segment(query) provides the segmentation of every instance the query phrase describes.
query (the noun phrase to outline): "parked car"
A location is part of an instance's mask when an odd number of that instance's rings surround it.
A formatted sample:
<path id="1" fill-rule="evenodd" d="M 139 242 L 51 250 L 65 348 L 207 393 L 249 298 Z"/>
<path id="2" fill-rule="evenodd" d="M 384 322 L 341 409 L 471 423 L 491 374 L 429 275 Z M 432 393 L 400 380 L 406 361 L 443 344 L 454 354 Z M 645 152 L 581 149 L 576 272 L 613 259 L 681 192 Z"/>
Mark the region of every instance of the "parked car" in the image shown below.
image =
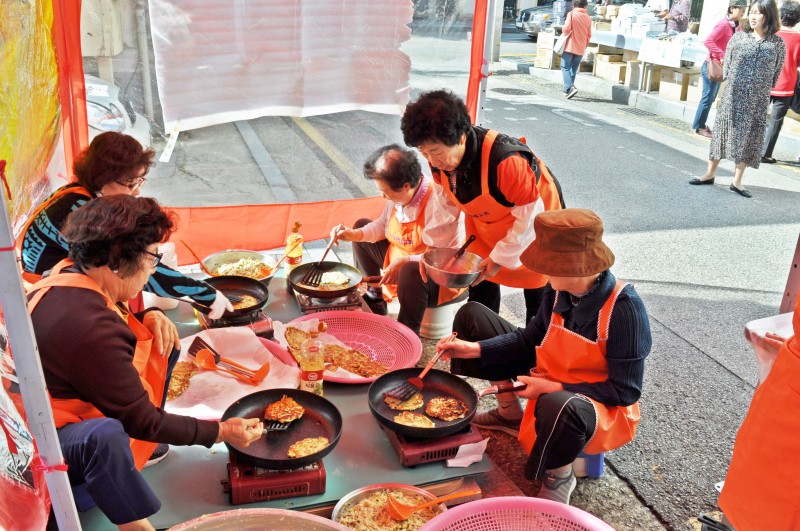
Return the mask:
<path id="1" fill-rule="evenodd" d="M 554 0 L 546 0 L 544 4 L 534 7 L 522 10 L 517 17 L 515 25 L 518 30 L 527 34 L 530 38 L 535 40 L 541 30 L 551 27 L 555 23 L 555 19 L 553 10 Z M 612 0 L 611 5 L 621 5 L 631 3 L 636 3 L 644 6 L 647 0 Z M 594 14 L 595 3 L 591 2 L 587 7 L 587 11 L 590 16 Z M 566 0 L 566 9 L 565 16 L 572 8 L 572 1 Z"/>
<path id="2" fill-rule="evenodd" d="M 120 91 L 116 85 L 91 75 L 84 75 L 86 92 L 88 124 L 90 141 L 101 132 L 114 131 L 126 134 L 135 138 L 145 147 L 151 147 L 150 124 L 145 117 L 135 112 L 130 102 Z"/>

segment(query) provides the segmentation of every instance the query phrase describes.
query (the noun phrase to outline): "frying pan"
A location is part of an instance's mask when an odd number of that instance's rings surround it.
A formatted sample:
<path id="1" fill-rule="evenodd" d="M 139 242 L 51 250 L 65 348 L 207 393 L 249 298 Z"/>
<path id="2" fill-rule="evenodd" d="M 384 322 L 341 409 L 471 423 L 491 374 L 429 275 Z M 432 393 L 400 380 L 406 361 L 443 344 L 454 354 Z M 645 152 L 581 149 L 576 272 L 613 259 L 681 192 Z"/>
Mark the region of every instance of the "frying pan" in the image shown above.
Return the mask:
<path id="1" fill-rule="evenodd" d="M 269 294 L 268 289 L 263 283 L 257 280 L 246 277 L 226 275 L 224 276 L 217 276 L 205 279 L 204 281 L 227 296 L 251 296 L 256 298 L 257 302 L 250 306 L 235 309 L 231 312 L 226 311 L 223 315 L 223 318 L 229 318 L 245 316 L 258 310 L 267 302 Z"/>
<path id="2" fill-rule="evenodd" d="M 405 436 L 421 438 L 438 438 L 456 433 L 469 425 L 476 411 L 478 402 L 478 396 L 475 390 L 466 382 L 459 377 L 444 371 L 433 369 L 425 376 L 422 392 L 425 405 L 433 398 L 442 397 L 454 397 L 464 402 L 468 410 L 464 418 L 448 421 L 430 417 L 435 424 L 435 428 L 421 428 L 408 426 L 394 422 L 394 416 L 402 412 L 388 407 L 384 400 L 384 394 L 391 389 L 405 382 L 409 377 L 418 377 L 421 372 L 421 368 L 405 368 L 386 373 L 372 383 L 368 391 L 368 401 L 370 410 L 377 420 L 386 427 Z M 424 414 L 424 407 L 413 412 Z"/>
<path id="3" fill-rule="evenodd" d="M 318 262 L 305 263 L 292 270 L 289 274 L 287 280 L 292 288 L 302 294 L 317 298 L 334 298 L 343 296 L 355 290 L 358 285 L 362 282 L 362 273 L 354 267 L 344 263 L 328 261 L 323 261 L 319 266 L 323 273 L 335 271 L 340 272 L 348 276 L 349 283 L 337 289 L 326 289 L 314 288 L 301 283 L 301 281 L 311 268 L 317 266 Z"/>
<path id="4" fill-rule="evenodd" d="M 229 452 L 235 456 L 238 462 L 262 468 L 274 470 L 285 470 L 299 468 L 317 462 L 333 450 L 337 443 L 341 434 L 343 422 L 340 412 L 332 403 L 322 397 L 306 391 L 288 388 L 283 389 L 279 388 L 260 391 L 243 397 L 229 406 L 221 417 L 223 421 L 234 417 L 263 419 L 265 410 L 268 404 L 278 401 L 285 395 L 292 398 L 305 408 L 305 413 L 300 419 L 293 421 L 285 431 L 270 431 L 246 448 L 226 443 Z M 289 447 L 302 439 L 325 436 L 330 442 L 327 447 L 316 453 L 300 458 L 291 458 L 287 455 Z"/>

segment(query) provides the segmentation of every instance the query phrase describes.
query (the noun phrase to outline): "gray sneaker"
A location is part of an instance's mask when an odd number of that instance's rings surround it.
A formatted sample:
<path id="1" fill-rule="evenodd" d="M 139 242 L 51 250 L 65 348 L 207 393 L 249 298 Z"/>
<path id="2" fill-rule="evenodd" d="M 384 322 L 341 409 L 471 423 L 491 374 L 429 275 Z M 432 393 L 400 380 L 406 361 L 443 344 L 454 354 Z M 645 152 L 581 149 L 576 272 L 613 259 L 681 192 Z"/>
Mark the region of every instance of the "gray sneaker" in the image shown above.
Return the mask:
<path id="1" fill-rule="evenodd" d="M 566 96 L 568 98 L 566 99 L 571 99 L 578 93 L 578 89 L 574 86 L 571 86 Z"/>
<path id="2" fill-rule="evenodd" d="M 515 420 L 508 420 L 501 416 L 496 408 L 488 411 L 476 413 L 473 419 L 473 424 L 478 427 L 484 429 L 504 432 L 515 437 L 519 437 L 521 419 Z"/>
<path id="3" fill-rule="evenodd" d="M 566 477 L 562 478 L 552 475 L 546 472 L 543 478 L 542 485 L 536 497 L 554 501 L 569 505 L 570 498 L 572 493 L 576 487 L 577 483 L 574 473 L 571 469 L 570 474 Z"/>

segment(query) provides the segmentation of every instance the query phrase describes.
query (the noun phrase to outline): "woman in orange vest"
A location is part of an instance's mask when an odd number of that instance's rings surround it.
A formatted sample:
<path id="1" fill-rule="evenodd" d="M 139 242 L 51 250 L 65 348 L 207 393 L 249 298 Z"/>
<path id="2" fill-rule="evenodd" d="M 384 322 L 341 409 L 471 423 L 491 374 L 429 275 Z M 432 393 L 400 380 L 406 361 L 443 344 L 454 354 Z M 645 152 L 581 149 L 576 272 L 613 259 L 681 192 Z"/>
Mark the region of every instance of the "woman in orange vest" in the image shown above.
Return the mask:
<path id="1" fill-rule="evenodd" d="M 73 169 L 78 183 L 70 183 L 58 189 L 35 210 L 19 235 L 16 243 L 23 270 L 23 278 L 31 284 L 37 281 L 58 262 L 67 257 L 68 251 L 61 229 L 68 215 L 95 197 L 121 194 L 139 196 L 141 187 L 147 180 L 145 176 L 153 162 L 154 153 L 152 149 L 145 149 L 134 137 L 114 132 L 106 132 L 95 137 L 87 148 L 78 156 Z M 224 295 L 205 282 L 188 277 L 160 263 L 146 285 L 146 291 L 165 297 L 177 298 L 188 297 L 198 303 L 212 308 L 210 318 L 218 318 L 227 310 L 232 311 L 233 307 Z"/>
<path id="2" fill-rule="evenodd" d="M 538 497 L 568 503 L 576 484 L 572 463 L 581 451 L 593 454 L 617 448 L 633 440 L 639 418 L 638 401 L 642 390 L 644 363 L 652 344 L 649 322 L 644 305 L 632 286 L 615 279 L 609 268 L 614 262 L 614 254 L 602 241 L 603 223 L 591 210 L 566 209 L 541 213 L 534 220 L 535 240 L 519 257 L 525 266 L 546 276 L 549 282 L 538 314 L 523 328 L 517 328 L 481 305 L 467 304 L 459 310 L 453 326 L 460 339 L 436 345 L 452 358 L 460 358 L 478 377 L 494 380 L 513 378 L 528 386 L 515 394 L 529 400 L 523 417 L 514 421 L 503 418 L 496 409 L 481 415 L 492 418 L 495 429 L 515 434 L 529 456 L 524 472 L 528 479 L 542 481 Z"/>
<path id="3" fill-rule="evenodd" d="M 430 280 L 423 280 L 420 274 L 419 262 L 423 253 L 430 247 L 456 247 L 464 241 L 463 222 L 460 215 L 438 209 L 431 199 L 434 192 L 432 181 L 422 175 L 421 167 L 415 153 L 396 144 L 392 144 L 379 149 L 370 155 L 364 165 L 365 178 L 372 179 L 387 201 L 384 210 L 379 218 L 373 221 L 366 219 L 358 220 L 352 229 L 339 225 L 330 232 L 333 239 L 338 233 L 338 241 L 352 241 L 356 267 L 366 276 L 381 276 L 380 281 L 372 285 L 364 296 L 374 313 L 387 314 L 387 302 L 397 297 L 400 303 L 398 321 L 419 335 L 421 323 L 426 308 L 440 306 L 464 299 L 465 290 L 440 287 Z"/>
<path id="4" fill-rule="evenodd" d="M 731 463 L 718 504 L 734 528 L 740 531 L 757 530 L 786 531 L 800 529 L 800 417 L 796 414 L 800 407 L 800 296 L 796 299 L 792 325 L 794 335 L 783 342 L 773 339 L 780 347 L 777 357 L 766 379 L 756 389 L 749 409 L 736 437 Z"/>
<path id="5" fill-rule="evenodd" d="M 465 215 L 466 236 L 476 235 L 477 239 L 470 247 L 470 251 L 484 258 L 481 264 L 483 272 L 469 288 L 469 300 L 481 303 L 497 313 L 500 307 L 500 286 L 523 288 L 526 306 L 526 323 L 536 314 L 546 281 L 543 276 L 522 266 L 518 256 L 533 241 L 532 220 L 538 212 L 562 208 L 561 194 L 557 183 L 549 170 L 521 140 L 470 124 L 469 114 L 463 101 L 450 91 L 438 90 L 424 93 L 417 100 L 406 107 L 401 123 L 405 143 L 418 149 L 430 164 L 435 186 L 434 199 L 440 209 L 450 212 L 454 218 L 461 210 Z"/>
<path id="6" fill-rule="evenodd" d="M 176 327 L 158 309 L 135 315 L 129 312 L 125 302 L 142 289 L 159 261 L 158 244 L 168 238 L 174 228 L 172 218 L 152 199 L 120 194 L 94 199 L 68 216 L 62 233 L 69 243 L 69 257 L 55 266 L 51 274 L 35 284 L 29 294 L 29 310 L 60 442 L 72 484 L 83 484 L 101 511 L 121 529 L 153 529 L 146 518 L 158 511 L 161 504 L 139 472 L 158 443 L 210 446 L 223 441 L 246 446 L 259 438 L 264 426 L 256 419 L 231 419 L 220 423 L 166 413 L 161 407 L 166 391 L 168 354 L 179 347 Z M 159 328 L 166 343 L 154 340 L 153 328 Z"/>

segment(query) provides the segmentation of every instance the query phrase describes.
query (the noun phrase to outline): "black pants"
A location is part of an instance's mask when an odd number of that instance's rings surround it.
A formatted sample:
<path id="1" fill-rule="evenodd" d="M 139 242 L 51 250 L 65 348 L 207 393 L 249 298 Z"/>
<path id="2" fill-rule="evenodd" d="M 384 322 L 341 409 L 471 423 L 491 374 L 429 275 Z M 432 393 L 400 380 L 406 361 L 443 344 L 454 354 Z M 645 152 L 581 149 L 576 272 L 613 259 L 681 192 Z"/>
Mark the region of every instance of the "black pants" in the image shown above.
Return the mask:
<path id="1" fill-rule="evenodd" d="M 419 273 L 419 264 L 415 262 L 408 262 L 401 269 L 399 273 L 397 288 L 400 307 L 398 321 L 406 326 L 419 336 L 422 319 L 427 308 L 438 306 L 439 288 L 429 277 L 426 283 Z M 388 240 L 384 239 L 377 242 L 353 242 L 353 249 L 355 265 L 365 276 L 376 276 L 380 274 L 389 245 Z M 361 219 L 355 223 L 354 228 L 360 228 L 366 225 L 371 220 Z M 466 292 L 445 304 L 450 304 L 464 300 Z M 375 297 L 379 296 L 380 289 L 370 288 L 370 292 Z"/>
<path id="2" fill-rule="evenodd" d="M 537 437 L 525 468 L 525 476 L 531 480 L 540 478 L 546 470 L 554 469 L 572 463 L 593 435 L 596 427 L 596 414 L 591 400 L 566 390 L 540 395 L 535 406 L 535 429 Z M 504 319 L 480 304 L 468 303 L 457 312 L 453 326 L 460 338 L 469 341 L 479 341 L 510 332 L 516 328 Z M 479 360 L 451 359 L 451 373 L 496 381 L 527 375 L 535 358 L 533 352 L 528 360 L 491 368 L 483 368 Z"/>
<path id="3" fill-rule="evenodd" d="M 773 151 L 782 128 L 784 118 L 790 108 L 794 96 L 787 97 L 771 97 L 772 105 L 772 111 L 765 137 L 765 141 L 762 156 L 767 157 L 772 157 Z"/>
<path id="4" fill-rule="evenodd" d="M 477 302 L 482 304 L 496 313 L 500 312 L 501 288 L 498 284 L 488 281 L 484 281 L 469 288 L 469 301 L 473 302 Z M 526 310 L 526 314 L 525 323 L 529 322 L 536 314 L 543 296 L 544 291 L 544 287 L 540 288 L 524 289 L 523 293 L 524 295 Z"/>

